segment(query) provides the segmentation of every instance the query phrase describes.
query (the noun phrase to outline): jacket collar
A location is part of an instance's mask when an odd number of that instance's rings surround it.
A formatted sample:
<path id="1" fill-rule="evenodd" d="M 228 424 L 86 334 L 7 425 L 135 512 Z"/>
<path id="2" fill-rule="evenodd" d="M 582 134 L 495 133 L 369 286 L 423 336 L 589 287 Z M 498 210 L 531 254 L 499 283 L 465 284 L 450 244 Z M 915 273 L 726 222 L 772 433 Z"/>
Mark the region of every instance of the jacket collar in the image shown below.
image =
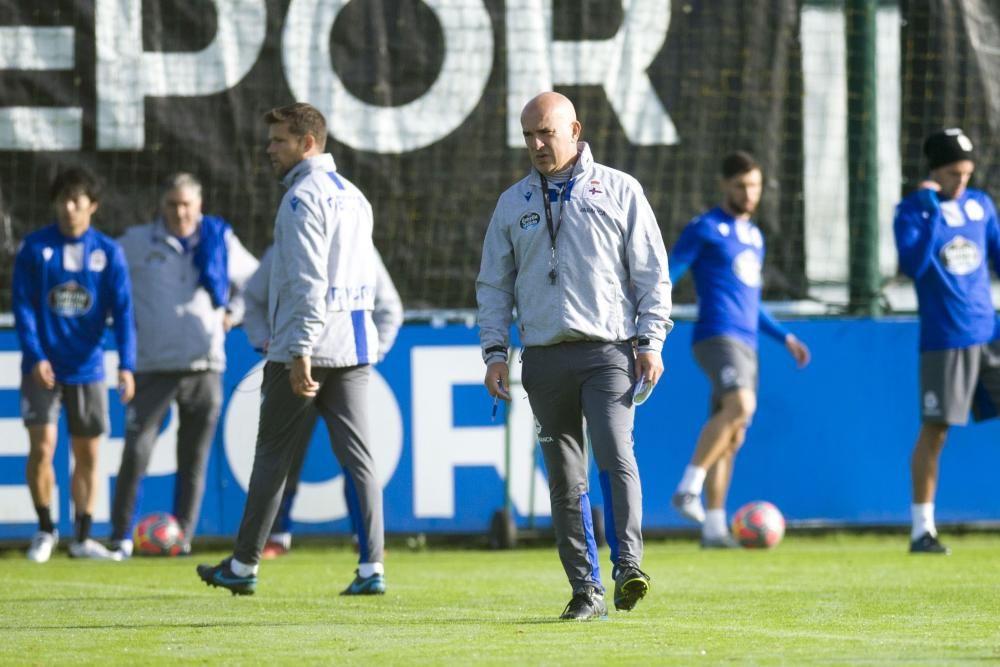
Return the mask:
<path id="1" fill-rule="evenodd" d="M 154 241 L 163 242 L 179 253 L 184 253 L 184 249 L 179 240 L 172 234 L 168 230 L 164 219 L 161 214 L 154 221 L 152 231 Z M 192 248 L 197 245 L 200 239 L 201 223 L 200 218 L 198 225 L 195 231 L 191 236 L 189 246 Z"/>
<path id="2" fill-rule="evenodd" d="M 313 171 L 321 171 L 325 173 L 336 171 L 336 166 L 332 156 L 329 152 L 305 158 L 296 165 L 282 178 L 281 183 L 286 189 L 292 187 L 296 182 L 309 173 Z"/>

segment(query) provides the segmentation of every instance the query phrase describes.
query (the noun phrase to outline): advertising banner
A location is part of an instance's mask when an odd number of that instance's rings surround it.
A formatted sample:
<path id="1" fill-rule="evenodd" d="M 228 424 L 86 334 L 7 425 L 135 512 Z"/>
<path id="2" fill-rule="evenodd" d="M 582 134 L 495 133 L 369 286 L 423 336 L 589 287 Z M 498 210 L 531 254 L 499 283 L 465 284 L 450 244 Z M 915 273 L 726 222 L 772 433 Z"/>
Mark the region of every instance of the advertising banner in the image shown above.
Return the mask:
<path id="1" fill-rule="evenodd" d="M 793 524 L 907 524 L 910 516 L 909 456 L 918 430 L 917 325 L 912 319 L 878 321 L 838 320 L 789 322 L 788 326 L 812 347 L 814 361 L 799 371 L 783 348 L 769 341 L 762 341 L 759 408 L 737 460 L 728 505 L 730 512 L 749 500 L 766 499 L 777 504 Z M 491 417 L 492 402 L 485 390 L 476 329 L 458 325 L 440 327 L 406 325 L 389 356 L 373 371 L 370 389 L 370 426 L 379 476 L 383 482 L 387 531 L 391 533 L 486 533 L 493 513 L 504 505 L 504 481 L 509 465 L 511 505 L 519 526 L 549 526 L 548 488 L 526 395 L 517 382 L 520 365 L 513 363 L 513 402 Z M 634 436 L 643 487 L 644 528 L 651 532 L 691 527 L 670 510 L 669 501 L 708 414 L 709 389 L 690 352 L 691 324 L 682 321 L 669 337 L 664 357 L 667 372 L 646 403 L 637 408 Z M 233 536 L 239 525 L 252 463 L 258 412 L 261 362 L 238 329 L 230 335 L 223 410 L 210 459 L 198 535 Z M 1000 463 L 1000 420 L 984 424 L 953 428 L 944 452 L 936 512 L 940 523 L 1000 520 L 1000 499 L 992 479 Z M 24 475 L 28 444 L 18 405 L 19 356 L 13 331 L 0 331 L 0 539 L 27 538 L 34 532 L 36 519 Z M 319 427 L 310 446 L 292 514 L 296 533 L 344 534 L 350 531 L 341 475 L 324 430 Z M 176 460 L 176 415 L 172 412 L 164 426 L 145 481 L 137 514 L 172 510 Z M 109 508 L 123 443 L 123 409 L 109 385 L 112 429 L 101 448 L 94 535 L 102 538 L 109 529 Z M 69 489 L 70 454 L 63 426 L 56 452 L 56 513 L 62 534 L 73 533 Z M 594 506 L 603 504 L 592 462 L 591 494 Z M 108 369 L 115 370 L 116 354 L 107 352 Z"/>

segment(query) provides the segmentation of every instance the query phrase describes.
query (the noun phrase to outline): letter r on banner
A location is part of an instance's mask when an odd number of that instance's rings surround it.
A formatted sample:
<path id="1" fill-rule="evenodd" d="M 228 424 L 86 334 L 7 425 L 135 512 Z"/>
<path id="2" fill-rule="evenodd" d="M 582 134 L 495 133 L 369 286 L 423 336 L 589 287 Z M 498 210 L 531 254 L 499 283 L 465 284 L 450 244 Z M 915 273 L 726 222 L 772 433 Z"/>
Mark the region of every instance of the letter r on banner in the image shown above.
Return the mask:
<path id="1" fill-rule="evenodd" d="M 552 37 L 552 0 L 506 0 L 507 66 L 507 139 L 509 148 L 523 146 L 520 112 L 524 104 L 538 93 L 550 90 L 556 85 L 596 85 L 602 87 L 630 142 L 637 145 L 670 145 L 678 143 L 676 128 L 653 88 L 647 70 L 665 42 L 670 22 L 671 4 L 670 0 L 623 0 L 624 20 L 618 32 L 609 40 L 555 41 Z"/>

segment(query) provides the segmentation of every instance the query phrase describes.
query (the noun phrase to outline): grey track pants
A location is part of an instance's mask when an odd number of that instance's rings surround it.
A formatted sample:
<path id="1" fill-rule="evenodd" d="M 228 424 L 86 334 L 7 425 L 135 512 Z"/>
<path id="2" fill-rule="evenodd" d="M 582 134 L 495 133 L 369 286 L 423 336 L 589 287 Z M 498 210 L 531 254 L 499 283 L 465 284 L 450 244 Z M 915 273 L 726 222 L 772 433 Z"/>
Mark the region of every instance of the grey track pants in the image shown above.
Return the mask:
<path id="1" fill-rule="evenodd" d="M 112 540 L 128 538 L 134 517 L 136 501 L 141 482 L 145 476 L 159 431 L 172 401 L 178 403 L 177 470 L 173 511 L 188 543 L 196 528 L 205 486 L 205 471 L 221 408 L 222 394 L 220 373 L 211 371 L 190 371 L 186 372 L 137 372 L 135 396 L 126 411 L 126 435 L 121 464 L 115 486 L 112 507 Z"/>
<path id="2" fill-rule="evenodd" d="M 296 432 L 292 437 L 292 446 L 295 447 L 296 453 L 291 461 L 289 470 L 279 507 L 270 530 L 270 534 L 290 532 L 292 527 L 291 511 L 297 491 L 302 469 L 319 416 L 313 407 L 308 409 L 311 414 L 302 418 Z M 346 483 L 344 489 L 349 511 L 351 507 Z M 351 515 L 352 534 L 355 530 L 356 519 Z M 301 446 L 297 444 L 300 439 L 302 442 Z"/>
<path id="3" fill-rule="evenodd" d="M 605 527 L 613 563 L 629 561 L 640 564 L 643 551 L 641 530 L 642 499 L 639 475 L 633 449 L 634 408 L 632 402 L 634 359 L 631 343 L 580 342 L 526 348 L 523 357 L 522 383 L 528 394 L 548 475 L 554 528 L 561 561 L 574 591 L 586 586 L 595 586 L 603 591 L 590 511 L 586 446 L 582 424 L 585 417 L 604 497 Z"/>
<path id="4" fill-rule="evenodd" d="M 282 364 L 268 362 L 264 369 L 258 436 L 247 499 L 233 555 L 242 563 L 257 564 L 278 510 L 287 476 L 293 461 L 308 441 L 296 435 L 302 430 L 302 420 L 313 419 L 312 407 L 318 412 L 326 424 L 334 453 L 344 472 L 349 506 L 358 523 L 359 562 L 383 562 L 384 530 L 381 486 L 377 477 L 368 439 L 367 387 L 371 368 L 367 365 L 344 368 L 312 368 L 312 376 L 321 385 L 317 397 L 310 399 L 294 395 L 289 384 L 289 369 Z"/>

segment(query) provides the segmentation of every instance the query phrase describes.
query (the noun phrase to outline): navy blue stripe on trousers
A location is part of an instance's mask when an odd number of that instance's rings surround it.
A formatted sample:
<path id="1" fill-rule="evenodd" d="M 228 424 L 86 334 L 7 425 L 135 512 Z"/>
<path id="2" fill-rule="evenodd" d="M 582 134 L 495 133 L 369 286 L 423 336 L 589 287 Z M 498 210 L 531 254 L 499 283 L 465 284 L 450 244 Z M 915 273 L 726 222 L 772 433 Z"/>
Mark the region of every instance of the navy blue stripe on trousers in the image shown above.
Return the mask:
<path id="1" fill-rule="evenodd" d="M 360 520 L 355 521 L 354 517 L 362 517 L 361 508 L 356 486 L 353 478 L 348 471 L 344 470 L 345 484 L 345 495 L 348 505 L 348 509 L 351 522 L 357 533 L 359 548 L 359 563 L 370 563 L 370 559 L 368 535 L 365 522 Z"/>
<path id="2" fill-rule="evenodd" d="M 590 499 L 589 494 L 585 492 L 580 495 L 580 506 L 582 526 L 586 541 L 587 547 L 587 555 L 591 568 L 591 573 L 592 581 L 599 589 L 603 589 L 599 564 L 598 550 L 595 537 Z"/>

